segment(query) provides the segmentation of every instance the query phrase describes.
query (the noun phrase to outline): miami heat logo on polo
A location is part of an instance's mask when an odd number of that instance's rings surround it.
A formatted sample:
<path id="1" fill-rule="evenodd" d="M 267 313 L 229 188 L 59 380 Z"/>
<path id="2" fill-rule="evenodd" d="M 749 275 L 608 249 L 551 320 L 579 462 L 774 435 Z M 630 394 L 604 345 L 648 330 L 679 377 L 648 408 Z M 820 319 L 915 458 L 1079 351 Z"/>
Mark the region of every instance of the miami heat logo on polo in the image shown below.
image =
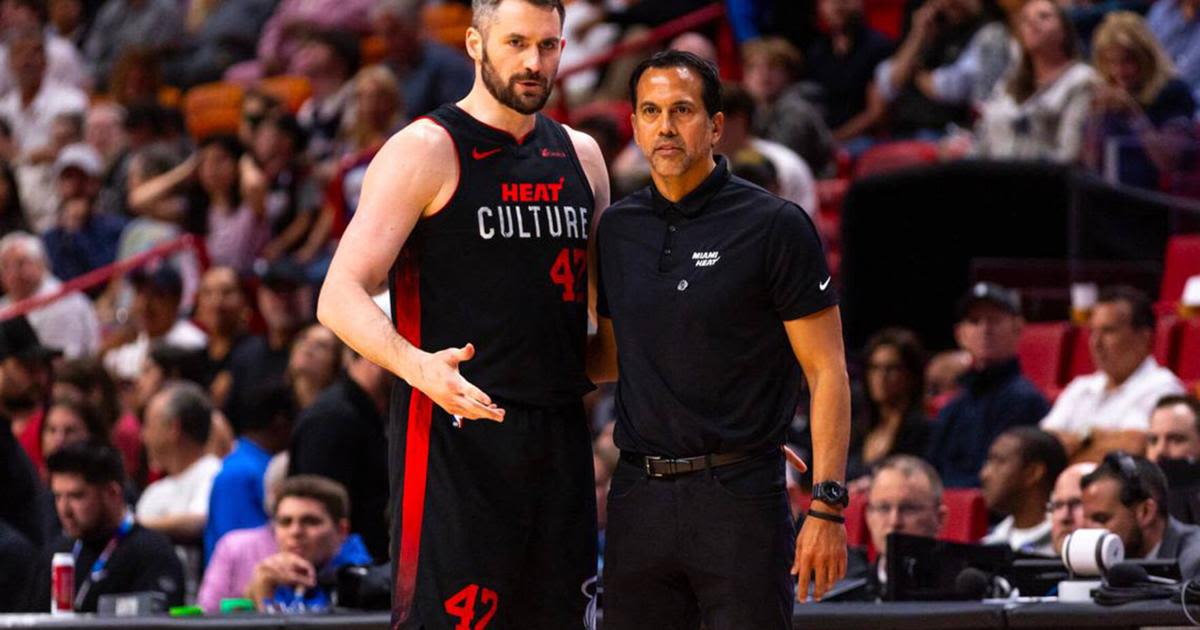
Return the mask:
<path id="1" fill-rule="evenodd" d="M 508 239 L 566 238 L 583 240 L 587 239 L 589 210 L 585 208 L 558 204 L 565 178 L 561 177 L 555 182 L 517 182 L 500 184 L 500 203 L 493 206 L 480 206 L 477 212 L 477 218 L 480 237 L 486 240 L 498 237 Z"/>

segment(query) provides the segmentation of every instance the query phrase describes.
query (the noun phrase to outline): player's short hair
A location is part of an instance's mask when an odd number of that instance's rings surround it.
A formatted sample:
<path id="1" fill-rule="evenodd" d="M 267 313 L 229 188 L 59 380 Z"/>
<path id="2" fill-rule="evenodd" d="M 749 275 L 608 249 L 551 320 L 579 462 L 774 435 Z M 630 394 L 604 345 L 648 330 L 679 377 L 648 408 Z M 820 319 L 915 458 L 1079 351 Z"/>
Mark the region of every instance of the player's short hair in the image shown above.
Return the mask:
<path id="1" fill-rule="evenodd" d="M 504 0 L 472 0 L 472 26 L 478 30 L 483 31 L 486 24 L 490 22 L 496 10 Z M 565 10 L 562 0 L 519 0 L 537 7 L 555 10 L 559 15 L 561 27 L 565 18 Z"/>
<path id="2" fill-rule="evenodd" d="M 347 490 L 341 483 L 319 475 L 296 475 L 287 478 L 281 482 L 276 493 L 275 503 L 272 507 L 272 514 L 276 514 L 279 506 L 284 499 L 291 497 L 310 499 L 320 502 L 335 523 L 349 517 L 350 501 Z"/>
<path id="3" fill-rule="evenodd" d="M 1080 480 L 1081 489 L 1085 490 L 1094 483 L 1103 479 L 1114 479 L 1119 485 L 1119 500 L 1125 506 L 1130 508 L 1147 499 L 1153 498 L 1157 504 L 1157 511 L 1160 517 L 1168 516 L 1167 499 L 1167 481 L 1161 469 L 1144 457 L 1130 455 L 1122 451 L 1112 451 L 1106 455 L 1098 467 Z"/>
<path id="4" fill-rule="evenodd" d="M 643 74 L 651 68 L 685 68 L 698 74 L 702 81 L 702 100 L 709 118 L 723 110 L 723 92 L 717 69 L 713 64 L 690 52 L 667 50 L 655 54 L 639 63 L 635 68 L 630 78 L 629 86 L 631 103 L 636 112 L 638 99 L 637 86 Z"/>

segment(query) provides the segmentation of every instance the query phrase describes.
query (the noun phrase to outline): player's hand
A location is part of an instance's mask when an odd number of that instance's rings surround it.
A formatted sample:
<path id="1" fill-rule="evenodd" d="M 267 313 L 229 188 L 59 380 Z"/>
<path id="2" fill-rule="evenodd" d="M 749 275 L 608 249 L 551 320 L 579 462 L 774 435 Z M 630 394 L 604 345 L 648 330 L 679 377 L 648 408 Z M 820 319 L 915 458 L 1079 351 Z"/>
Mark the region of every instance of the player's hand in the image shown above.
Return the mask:
<path id="1" fill-rule="evenodd" d="M 847 560 L 846 530 L 844 524 L 837 523 L 809 516 L 805 518 L 804 522 L 796 542 L 795 558 L 791 573 L 798 576 L 797 600 L 803 602 L 807 600 L 810 579 L 814 581 L 814 600 L 819 601 L 832 586 L 845 575 Z"/>
<path id="2" fill-rule="evenodd" d="M 469 343 L 461 348 L 450 348 L 434 353 L 424 355 L 418 366 L 417 373 L 417 382 L 411 384 L 447 412 L 457 417 L 472 419 L 485 419 L 502 422 L 505 412 L 494 403 L 488 395 L 465 379 L 458 370 L 460 364 L 471 359 L 475 352 L 473 345 Z"/>

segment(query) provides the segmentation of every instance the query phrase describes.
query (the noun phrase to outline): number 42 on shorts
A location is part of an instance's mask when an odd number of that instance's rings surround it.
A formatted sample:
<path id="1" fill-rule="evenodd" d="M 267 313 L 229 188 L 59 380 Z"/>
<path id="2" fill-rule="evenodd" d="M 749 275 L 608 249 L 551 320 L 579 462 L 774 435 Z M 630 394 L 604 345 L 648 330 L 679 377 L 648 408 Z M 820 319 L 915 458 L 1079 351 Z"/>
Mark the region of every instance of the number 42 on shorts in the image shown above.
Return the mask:
<path id="1" fill-rule="evenodd" d="M 498 594 L 494 591 L 475 584 L 470 584 L 446 600 L 444 604 L 445 611 L 460 621 L 453 630 L 484 630 L 495 615 L 498 605 Z M 476 609 L 477 603 L 480 607 L 478 618 Z"/>

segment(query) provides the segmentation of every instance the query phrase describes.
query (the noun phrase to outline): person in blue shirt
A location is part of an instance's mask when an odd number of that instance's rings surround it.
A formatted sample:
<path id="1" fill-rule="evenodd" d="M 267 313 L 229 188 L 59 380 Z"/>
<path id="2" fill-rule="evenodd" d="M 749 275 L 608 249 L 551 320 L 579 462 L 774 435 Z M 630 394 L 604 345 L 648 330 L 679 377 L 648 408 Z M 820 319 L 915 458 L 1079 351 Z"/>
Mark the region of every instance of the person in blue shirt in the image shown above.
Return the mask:
<path id="1" fill-rule="evenodd" d="M 372 560 L 360 538 L 350 534 L 349 497 L 343 485 L 329 479 L 314 475 L 297 475 L 287 479 L 280 485 L 274 509 L 272 528 L 279 551 L 257 563 L 245 593 L 260 610 L 268 612 L 315 612 L 331 608 L 338 569 L 350 565 L 370 565 Z"/>
<path id="2" fill-rule="evenodd" d="M 295 403 L 290 391 L 284 384 L 276 382 L 265 384 L 252 393 L 250 411 L 235 427 L 239 434 L 234 450 L 224 460 L 221 470 L 214 479 L 210 499 L 208 517 L 204 534 L 204 549 L 206 558 L 210 557 L 220 537 L 231 530 L 257 527 L 267 522 L 263 477 L 272 456 L 287 447 L 295 412 Z"/>

